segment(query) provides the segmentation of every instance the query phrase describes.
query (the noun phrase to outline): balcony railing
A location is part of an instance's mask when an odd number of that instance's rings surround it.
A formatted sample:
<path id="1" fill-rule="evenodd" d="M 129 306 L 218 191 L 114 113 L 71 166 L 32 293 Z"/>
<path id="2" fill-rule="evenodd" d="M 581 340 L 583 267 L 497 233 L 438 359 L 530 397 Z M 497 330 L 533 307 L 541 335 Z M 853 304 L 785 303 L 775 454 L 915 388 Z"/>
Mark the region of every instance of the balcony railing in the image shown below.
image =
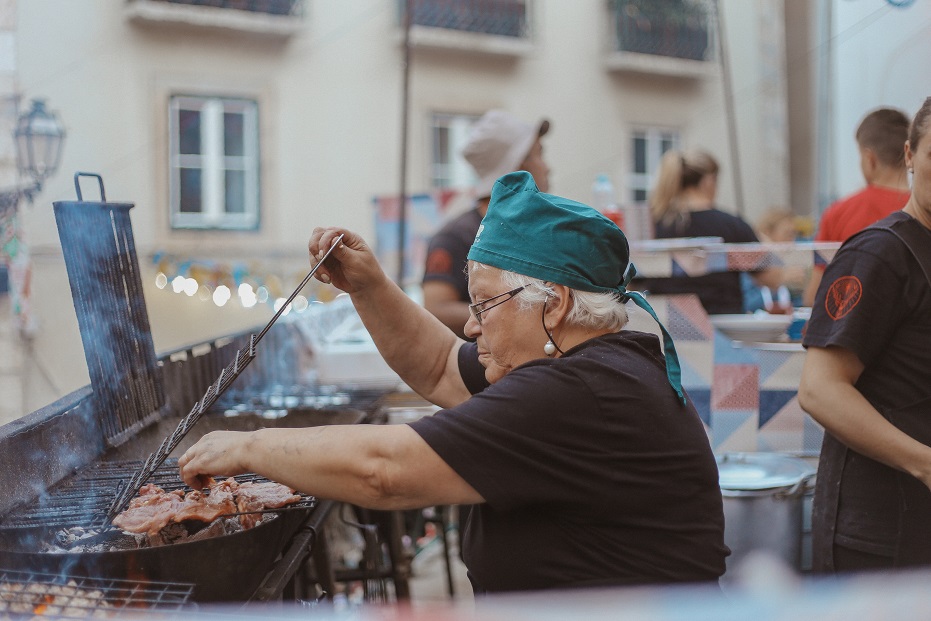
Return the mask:
<path id="1" fill-rule="evenodd" d="M 273 15 L 297 16 L 303 13 L 303 0 L 154 0 L 160 2 L 184 5 L 213 7 L 221 9 L 231 9 Z"/>
<path id="2" fill-rule="evenodd" d="M 416 26 L 514 38 L 523 38 L 528 35 L 527 0 L 413 0 L 412 25 Z M 405 0 L 399 0 L 400 12 L 402 23 L 406 4 Z"/>
<path id="3" fill-rule="evenodd" d="M 126 0 L 125 16 L 131 21 L 145 27 L 162 28 L 175 28 L 179 27 L 220 31 L 242 35 L 278 38 L 287 38 L 304 29 L 304 7 L 306 0 Z"/>
<path id="4" fill-rule="evenodd" d="M 615 4 L 615 22 L 617 51 L 652 55 L 691 60 L 703 61 L 709 58 L 711 49 L 710 24 L 711 20 L 707 6 L 702 0 L 617 0 Z"/>

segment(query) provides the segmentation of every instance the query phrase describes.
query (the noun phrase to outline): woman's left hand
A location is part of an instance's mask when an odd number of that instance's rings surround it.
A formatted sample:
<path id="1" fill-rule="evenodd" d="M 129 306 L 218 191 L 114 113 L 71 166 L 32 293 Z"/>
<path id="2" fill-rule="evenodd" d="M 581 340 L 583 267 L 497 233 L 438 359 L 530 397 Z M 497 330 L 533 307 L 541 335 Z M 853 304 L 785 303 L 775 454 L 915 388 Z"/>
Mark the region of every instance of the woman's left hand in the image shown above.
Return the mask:
<path id="1" fill-rule="evenodd" d="M 246 448 L 252 436 L 249 432 L 214 431 L 204 436 L 183 454 L 178 463 L 182 480 L 194 489 L 204 489 L 209 477 L 215 475 L 223 475 L 230 476 L 247 472 L 248 468 L 245 463 Z"/>

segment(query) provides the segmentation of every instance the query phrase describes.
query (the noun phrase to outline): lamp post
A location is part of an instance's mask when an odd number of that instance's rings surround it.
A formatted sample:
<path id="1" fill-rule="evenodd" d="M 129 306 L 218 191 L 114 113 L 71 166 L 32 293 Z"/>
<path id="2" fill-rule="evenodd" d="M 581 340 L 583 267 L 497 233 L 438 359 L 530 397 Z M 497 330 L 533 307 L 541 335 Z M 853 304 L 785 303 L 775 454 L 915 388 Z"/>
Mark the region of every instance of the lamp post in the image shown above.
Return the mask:
<path id="1" fill-rule="evenodd" d="M 18 118 L 14 134 L 17 168 L 22 177 L 32 180 L 32 184 L 18 189 L 19 195 L 31 201 L 40 190 L 44 181 L 57 170 L 60 162 L 65 131 L 57 116 L 46 108 L 45 101 L 41 99 L 34 99 L 30 110 Z"/>

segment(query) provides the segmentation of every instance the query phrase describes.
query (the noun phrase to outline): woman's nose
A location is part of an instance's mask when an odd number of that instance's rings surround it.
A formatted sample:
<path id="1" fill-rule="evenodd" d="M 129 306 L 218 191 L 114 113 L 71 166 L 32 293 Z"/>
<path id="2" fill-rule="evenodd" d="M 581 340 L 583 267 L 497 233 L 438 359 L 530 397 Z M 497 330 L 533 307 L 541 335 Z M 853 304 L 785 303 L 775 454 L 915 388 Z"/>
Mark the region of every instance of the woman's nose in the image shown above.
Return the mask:
<path id="1" fill-rule="evenodd" d="M 474 315 L 470 311 L 469 317 L 465 324 L 463 333 L 468 337 L 473 339 L 477 337 L 477 335 L 481 333 L 481 327 Z"/>

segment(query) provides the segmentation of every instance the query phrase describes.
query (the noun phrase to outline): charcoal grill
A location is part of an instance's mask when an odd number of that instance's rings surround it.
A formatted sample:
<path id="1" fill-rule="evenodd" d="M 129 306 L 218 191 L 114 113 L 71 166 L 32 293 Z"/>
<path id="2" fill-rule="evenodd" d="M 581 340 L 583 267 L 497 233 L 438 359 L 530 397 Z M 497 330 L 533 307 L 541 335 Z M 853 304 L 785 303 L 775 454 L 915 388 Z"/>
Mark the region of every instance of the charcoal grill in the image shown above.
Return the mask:
<path id="1" fill-rule="evenodd" d="M 80 389 L 51 405 L 0 428 L 0 506 L 0 567 L 65 575 L 88 575 L 135 581 L 179 581 L 193 583 L 193 601 L 266 601 L 280 598 L 307 559 L 332 503 L 305 497 L 297 508 L 276 511 L 276 517 L 248 530 L 212 538 L 158 547 L 97 552 L 53 553 L 40 549 L 65 525 L 97 526 L 113 510 L 125 491 L 146 482 L 132 473 L 154 471 L 161 487 L 181 486 L 177 467 L 167 454 L 179 455 L 203 434 L 215 429 L 251 430 L 263 427 L 304 427 L 325 424 L 357 424 L 367 421 L 368 413 L 356 408 L 352 399 L 341 407 L 299 407 L 277 412 L 272 420 L 258 412 L 240 411 L 230 418 L 207 410 L 241 370 L 244 354 L 251 362 L 257 338 L 252 334 L 220 339 L 155 358 L 129 216 L 132 203 L 107 203 L 100 175 L 80 173 L 74 175 L 78 201 L 56 202 L 54 206 L 92 386 Z M 99 181 L 101 202 L 83 201 L 79 181 L 85 175 Z M 268 326 L 259 335 L 285 342 L 288 325 Z M 94 498 L 78 499 L 85 491 Z M 232 365 L 234 374 L 223 373 Z"/>
<path id="2" fill-rule="evenodd" d="M 142 584 L 136 581 L 117 580 L 75 576 L 68 577 L 31 571 L 19 571 L 0 568 L 0 618 L 30 618 L 81 619 L 118 616 L 129 612 L 133 618 L 145 617 L 149 613 L 162 614 L 194 609 L 189 602 L 194 585 L 181 583 L 153 582 Z"/>

